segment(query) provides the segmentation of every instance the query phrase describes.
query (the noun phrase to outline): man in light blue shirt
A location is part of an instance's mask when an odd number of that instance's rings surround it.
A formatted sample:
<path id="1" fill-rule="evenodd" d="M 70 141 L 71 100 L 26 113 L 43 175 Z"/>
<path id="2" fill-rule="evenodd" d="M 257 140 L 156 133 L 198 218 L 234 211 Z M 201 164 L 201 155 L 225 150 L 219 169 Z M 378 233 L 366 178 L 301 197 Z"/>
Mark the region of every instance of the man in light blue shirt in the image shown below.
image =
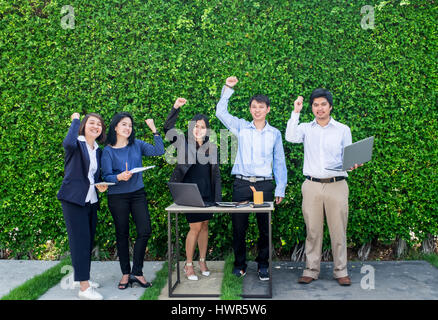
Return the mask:
<path id="1" fill-rule="evenodd" d="M 279 130 L 269 125 L 265 118 L 270 111 L 270 102 L 268 97 L 263 95 L 253 96 L 250 100 L 250 112 L 253 118 L 252 122 L 232 116 L 228 111 L 228 102 L 234 91 L 233 88 L 238 81 L 236 77 L 228 77 L 216 109 L 216 115 L 219 119 L 238 139 L 238 147 L 235 162 L 231 172 L 235 177 L 233 188 L 233 202 L 253 201 L 253 194 L 250 188 L 251 185 L 258 191 L 263 191 L 264 201 L 274 201 L 274 194 L 276 204 L 281 203 L 285 195 L 285 190 L 287 182 L 287 172 L 281 134 Z M 237 214 L 232 216 L 233 228 L 233 248 L 235 256 L 234 273 L 238 277 L 246 275 L 246 251 L 245 236 L 248 225 L 248 214 Z M 268 219 L 267 215 L 258 213 L 257 218 L 259 233 L 258 249 L 259 253 L 256 259 L 258 263 L 258 271 L 260 280 L 269 280 L 268 264 L 269 256 Z M 275 179 L 276 185 L 274 188 L 273 179 Z"/>

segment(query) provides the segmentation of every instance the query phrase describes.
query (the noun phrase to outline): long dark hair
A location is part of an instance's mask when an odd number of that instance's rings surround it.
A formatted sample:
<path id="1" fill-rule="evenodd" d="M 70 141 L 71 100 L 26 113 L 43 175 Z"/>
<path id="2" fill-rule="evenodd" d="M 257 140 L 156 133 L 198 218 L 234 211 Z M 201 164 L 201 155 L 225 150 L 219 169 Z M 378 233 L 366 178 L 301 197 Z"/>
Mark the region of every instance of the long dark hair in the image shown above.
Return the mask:
<path id="1" fill-rule="evenodd" d="M 202 120 L 205 122 L 207 133 L 204 137 L 204 139 L 203 143 L 205 143 L 209 141 L 208 131 L 210 128 L 209 118 L 206 115 L 202 114 L 196 114 L 192 119 L 189 124 L 189 126 L 188 135 L 189 139 L 194 139 L 193 132 L 193 130 L 195 126 L 197 121 Z"/>
<path id="2" fill-rule="evenodd" d="M 106 132 L 105 134 L 106 128 L 103 118 L 98 114 L 96 113 L 90 113 L 86 115 L 85 116 L 81 122 L 79 127 L 79 131 L 78 134 L 80 135 L 84 135 L 85 137 L 85 126 L 87 122 L 90 117 L 94 117 L 98 119 L 101 123 L 102 130 L 100 135 L 96 138 L 97 142 L 101 144 L 105 142 L 106 138 Z"/>
<path id="3" fill-rule="evenodd" d="M 128 145 L 131 145 L 135 140 L 135 136 L 134 123 L 133 118 L 131 114 L 127 112 L 121 112 L 119 113 L 118 113 L 113 117 L 109 127 L 107 136 L 106 143 L 107 144 L 114 146 L 117 142 L 117 134 L 115 130 L 115 128 L 122 119 L 127 117 L 131 119 L 132 125 L 132 130 L 131 134 L 128 139 Z"/>

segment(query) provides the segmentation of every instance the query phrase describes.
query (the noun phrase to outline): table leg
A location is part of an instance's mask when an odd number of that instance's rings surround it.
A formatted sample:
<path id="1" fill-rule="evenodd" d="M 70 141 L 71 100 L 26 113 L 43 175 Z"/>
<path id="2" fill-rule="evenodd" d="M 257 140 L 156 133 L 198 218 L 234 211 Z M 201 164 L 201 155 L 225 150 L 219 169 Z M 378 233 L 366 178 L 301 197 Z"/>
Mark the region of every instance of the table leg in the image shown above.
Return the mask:
<path id="1" fill-rule="evenodd" d="M 170 298 L 172 294 L 172 255 L 173 257 L 172 249 L 172 245 L 171 238 L 172 240 L 171 229 L 171 214 L 172 213 L 168 212 L 168 294 Z"/>
<path id="2" fill-rule="evenodd" d="M 270 210 L 268 214 L 269 232 L 269 276 L 270 274 L 269 283 L 269 298 L 272 298 L 272 276 L 273 278 L 272 271 L 272 235 L 271 216 L 271 212 Z"/>
<path id="3" fill-rule="evenodd" d="M 180 283 L 180 274 L 179 259 L 180 255 L 179 248 L 179 237 L 178 220 L 178 213 L 176 213 L 175 218 L 176 239 L 176 252 L 177 270 L 177 283 Z"/>

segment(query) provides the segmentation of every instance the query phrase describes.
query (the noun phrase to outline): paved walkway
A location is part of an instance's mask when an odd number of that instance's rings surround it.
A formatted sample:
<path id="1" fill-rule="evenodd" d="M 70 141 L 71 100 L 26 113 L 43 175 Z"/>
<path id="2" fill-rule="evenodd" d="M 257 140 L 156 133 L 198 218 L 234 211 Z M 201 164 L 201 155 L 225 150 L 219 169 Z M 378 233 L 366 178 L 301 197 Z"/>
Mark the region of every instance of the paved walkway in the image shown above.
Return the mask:
<path id="1" fill-rule="evenodd" d="M 389 261 L 379 262 L 374 261 L 370 262 L 349 262 L 348 271 L 353 284 L 348 287 L 342 287 L 333 278 L 333 264 L 329 262 L 321 262 L 321 273 L 319 279 L 307 285 L 297 283 L 298 279 L 302 274 L 305 264 L 293 262 L 273 262 L 273 299 L 284 300 L 438 300 L 438 269 L 425 261 Z M 267 293 L 268 285 L 258 279 L 256 271 L 257 263 L 250 263 L 244 281 L 243 293 Z"/>
<path id="2" fill-rule="evenodd" d="M 59 262 L 55 261 L 17 260 L 6 260 L 0 259 L 0 298 L 9 293 L 10 290 L 20 285 L 26 281 L 39 274 L 40 274 L 54 266 Z"/>
<path id="3" fill-rule="evenodd" d="M 105 300 L 138 300 L 143 294 L 145 289 L 138 286 L 130 287 L 124 290 L 118 290 L 117 285 L 121 279 L 122 275 L 119 262 L 117 261 L 104 261 L 106 262 L 92 261 L 91 268 L 90 278 L 102 286 L 97 290 L 103 296 Z M 39 300 L 79 300 L 77 295 L 79 289 L 68 289 L 69 281 L 67 276 L 60 283 L 46 292 Z M 163 262 L 144 261 L 143 274 L 147 281 L 153 281 L 157 272 L 162 268 Z"/>
<path id="4" fill-rule="evenodd" d="M 438 269 L 425 261 L 394 261 L 374 262 L 349 262 L 348 268 L 353 284 L 349 287 L 341 287 L 332 277 L 332 262 L 322 262 L 320 279 L 308 285 L 297 284 L 297 280 L 301 276 L 305 263 L 283 262 L 273 262 L 273 299 L 288 300 L 399 300 L 438 300 Z M 92 262 L 91 273 L 91 278 L 103 286 L 98 291 L 108 300 L 129 300 L 138 299 L 144 292 L 144 288 L 129 288 L 125 290 L 117 290 L 117 284 L 121 276 L 119 264 L 116 260 L 109 262 Z M 25 281 L 55 265 L 58 261 L 42 261 L 0 260 L 0 297 L 8 293 L 10 289 L 18 286 Z M 182 283 L 178 285 L 176 293 L 219 293 L 223 274 L 223 262 L 208 262 L 212 274 L 208 278 L 200 276 L 200 280 L 188 282 L 181 273 Z M 68 289 L 68 277 L 65 277 L 58 285 L 52 288 L 42 296 L 40 300 L 77 300 L 77 289 Z M 244 281 L 244 293 L 266 293 L 267 283 L 259 280 L 257 276 L 255 263 L 250 262 Z M 156 272 L 162 268 L 163 262 L 145 261 L 143 272 L 148 281 L 154 281 Z M 159 299 L 168 299 L 167 282 Z"/>

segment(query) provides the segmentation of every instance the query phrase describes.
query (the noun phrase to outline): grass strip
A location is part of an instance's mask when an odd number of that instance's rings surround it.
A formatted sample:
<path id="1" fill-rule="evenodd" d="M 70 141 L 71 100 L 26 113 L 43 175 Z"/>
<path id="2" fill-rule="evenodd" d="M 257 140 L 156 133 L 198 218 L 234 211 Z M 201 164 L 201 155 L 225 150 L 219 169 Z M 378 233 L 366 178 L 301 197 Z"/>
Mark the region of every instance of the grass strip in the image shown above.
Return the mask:
<path id="1" fill-rule="evenodd" d="M 239 278 L 232 274 L 234 266 L 234 256 L 231 252 L 225 260 L 224 273 L 221 290 L 221 300 L 240 300 L 242 299 L 241 295 L 243 286 L 243 277 Z"/>
<path id="2" fill-rule="evenodd" d="M 424 254 L 423 257 L 423 259 L 427 261 L 433 265 L 434 266 L 438 268 L 438 254 Z"/>
<path id="3" fill-rule="evenodd" d="M 61 281 L 65 274 L 61 272 L 61 268 L 66 265 L 70 265 L 72 264 L 70 256 L 62 260 L 56 265 L 42 273 L 33 277 L 25 282 L 21 285 L 13 289 L 7 294 L 0 299 L 2 300 L 36 300 L 50 289 Z"/>
<path id="4" fill-rule="evenodd" d="M 156 273 L 156 277 L 153 281 L 153 286 L 149 288 L 146 289 L 143 294 L 140 298 L 139 300 L 158 300 L 159 295 L 160 295 L 162 290 L 167 283 L 168 279 L 168 262 L 165 262 L 160 270 Z"/>

